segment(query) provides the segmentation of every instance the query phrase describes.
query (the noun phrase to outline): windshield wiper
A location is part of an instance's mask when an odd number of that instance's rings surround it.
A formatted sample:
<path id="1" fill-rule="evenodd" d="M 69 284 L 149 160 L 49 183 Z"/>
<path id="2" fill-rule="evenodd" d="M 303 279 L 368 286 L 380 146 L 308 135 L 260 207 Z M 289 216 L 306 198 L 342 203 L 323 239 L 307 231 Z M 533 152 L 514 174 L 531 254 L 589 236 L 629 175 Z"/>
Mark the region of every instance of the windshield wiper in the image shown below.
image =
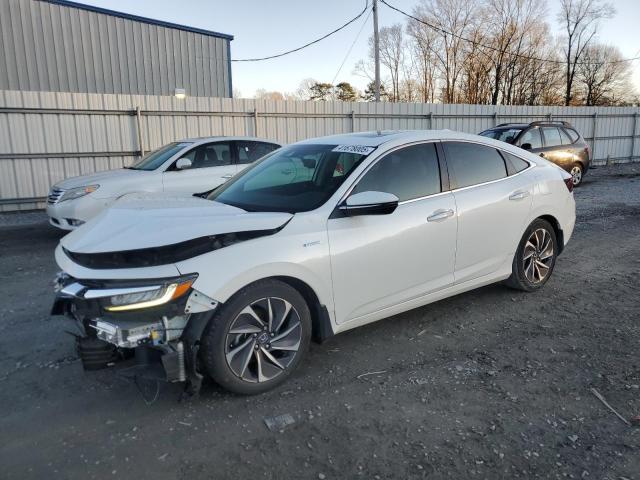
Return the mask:
<path id="1" fill-rule="evenodd" d="M 140 169 L 132 166 L 125 166 L 123 168 L 125 169 L 138 170 Z"/>

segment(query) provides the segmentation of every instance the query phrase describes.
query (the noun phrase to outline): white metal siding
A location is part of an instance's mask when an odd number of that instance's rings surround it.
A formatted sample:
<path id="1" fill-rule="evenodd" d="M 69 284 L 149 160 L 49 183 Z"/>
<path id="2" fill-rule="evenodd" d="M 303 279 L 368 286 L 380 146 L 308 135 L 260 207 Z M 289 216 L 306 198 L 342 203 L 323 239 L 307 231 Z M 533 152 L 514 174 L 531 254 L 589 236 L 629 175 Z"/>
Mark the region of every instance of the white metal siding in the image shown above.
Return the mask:
<path id="1" fill-rule="evenodd" d="M 477 133 L 498 123 L 531 121 L 551 118 L 570 121 L 593 146 L 596 164 L 640 160 L 640 109 L 636 107 L 555 107 L 366 103 L 279 101 L 199 97 L 188 97 L 183 101 L 171 96 L 0 91 L 0 211 L 44 206 L 37 199 L 45 197 L 50 186 L 64 178 L 127 165 L 134 161 L 139 149 L 135 107 L 141 108 L 143 148 L 148 151 L 181 138 L 218 135 L 240 135 L 257 136 L 288 143 L 308 138 L 344 132 L 389 129 L 448 129 Z M 597 142 L 593 143 L 594 129 L 597 125 Z"/>
<path id="2" fill-rule="evenodd" d="M 173 95 L 175 88 L 184 88 L 189 96 L 228 97 L 232 96 L 227 55 L 228 39 L 116 17 L 110 15 L 37 0 L 0 0 L 0 90 L 55 91 L 89 93 L 114 93 L 160 95 Z"/>

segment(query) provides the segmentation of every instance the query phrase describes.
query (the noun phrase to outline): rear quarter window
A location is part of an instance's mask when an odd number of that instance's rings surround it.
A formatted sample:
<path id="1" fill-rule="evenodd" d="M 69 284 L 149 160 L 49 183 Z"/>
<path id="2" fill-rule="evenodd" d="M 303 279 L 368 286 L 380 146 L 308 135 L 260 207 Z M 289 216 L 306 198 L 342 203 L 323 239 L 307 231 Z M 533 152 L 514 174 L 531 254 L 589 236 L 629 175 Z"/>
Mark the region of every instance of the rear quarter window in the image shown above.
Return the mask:
<path id="1" fill-rule="evenodd" d="M 579 138 L 579 134 L 574 130 L 569 128 L 563 128 L 562 131 L 563 132 L 570 138 L 571 142 L 571 143 L 575 143 L 578 139 Z"/>
<path id="2" fill-rule="evenodd" d="M 509 176 L 527 169 L 530 165 L 528 162 L 514 155 L 507 152 L 502 151 L 500 152 L 505 159 L 507 169 Z"/>

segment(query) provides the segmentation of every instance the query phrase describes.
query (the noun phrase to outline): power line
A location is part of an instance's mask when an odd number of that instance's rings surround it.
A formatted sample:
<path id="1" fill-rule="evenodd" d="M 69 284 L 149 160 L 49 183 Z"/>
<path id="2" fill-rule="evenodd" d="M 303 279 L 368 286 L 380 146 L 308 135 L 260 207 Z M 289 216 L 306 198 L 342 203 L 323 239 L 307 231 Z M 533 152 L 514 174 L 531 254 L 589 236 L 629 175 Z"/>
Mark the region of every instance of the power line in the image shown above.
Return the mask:
<path id="1" fill-rule="evenodd" d="M 368 0 L 366 2 L 364 9 L 356 16 L 341 26 L 330 32 L 306 44 L 291 50 L 286 51 L 281 53 L 264 57 L 257 58 L 235 59 L 230 60 L 233 62 L 251 62 L 262 61 L 277 58 L 294 53 L 306 48 L 319 42 L 329 37 L 342 30 L 360 18 L 367 11 L 368 7 Z"/>
<path id="2" fill-rule="evenodd" d="M 531 56 L 510 52 L 504 52 L 497 48 L 489 45 L 486 45 L 477 41 L 446 30 L 436 25 L 421 19 L 398 8 L 390 4 L 385 0 L 378 0 L 391 9 L 400 13 L 413 20 L 441 33 L 454 37 L 472 44 L 475 46 L 485 48 L 496 52 L 529 60 L 533 60 L 537 61 L 565 65 L 566 61 Z M 587 65 L 609 63 L 609 64 L 629 62 L 639 60 L 640 56 L 630 58 L 600 62 L 576 62 L 575 65 Z"/>
<path id="3" fill-rule="evenodd" d="M 334 84 L 344 65 L 350 54 L 352 50 L 359 38 L 372 13 L 372 10 L 369 10 L 369 14 L 366 17 L 364 21 L 353 42 L 349 48 L 341 64 L 331 82 L 331 84 Z"/>

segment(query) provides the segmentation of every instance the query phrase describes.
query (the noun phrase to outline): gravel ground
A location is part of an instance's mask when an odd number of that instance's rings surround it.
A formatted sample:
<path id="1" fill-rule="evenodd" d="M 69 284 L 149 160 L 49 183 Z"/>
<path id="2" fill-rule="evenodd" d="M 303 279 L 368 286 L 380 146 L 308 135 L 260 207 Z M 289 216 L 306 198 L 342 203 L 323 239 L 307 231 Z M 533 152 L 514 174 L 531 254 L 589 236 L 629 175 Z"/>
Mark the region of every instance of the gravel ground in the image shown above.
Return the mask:
<path id="1" fill-rule="evenodd" d="M 321 479 L 344 478 L 535 478 L 640 479 L 640 427 L 627 427 L 589 392 L 594 387 L 626 418 L 640 414 L 639 303 L 640 274 L 640 164 L 594 169 L 576 192 L 579 223 L 546 288 L 528 295 L 495 284 L 334 337 L 323 345 L 313 345 L 306 361 L 288 383 L 274 391 L 257 397 L 235 397 L 208 383 L 198 398 L 179 403 L 180 386 L 163 385 L 158 401 L 148 406 L 134 385 L 116 377 L 112 370 L 83 373 L 63 320 L 47 315 L 52 301 L 51 279 L 56 270 L 51 252 L 62 235 L 40 219 L 21 220 L 22 214 L 0 216 L 0 271 L 4 301 L 0 309 L 0 461 L 2 478 L 300 478 Z M 275 433 L 265 427 L 264 417 L 289 414 L 296 422 Z"/>

